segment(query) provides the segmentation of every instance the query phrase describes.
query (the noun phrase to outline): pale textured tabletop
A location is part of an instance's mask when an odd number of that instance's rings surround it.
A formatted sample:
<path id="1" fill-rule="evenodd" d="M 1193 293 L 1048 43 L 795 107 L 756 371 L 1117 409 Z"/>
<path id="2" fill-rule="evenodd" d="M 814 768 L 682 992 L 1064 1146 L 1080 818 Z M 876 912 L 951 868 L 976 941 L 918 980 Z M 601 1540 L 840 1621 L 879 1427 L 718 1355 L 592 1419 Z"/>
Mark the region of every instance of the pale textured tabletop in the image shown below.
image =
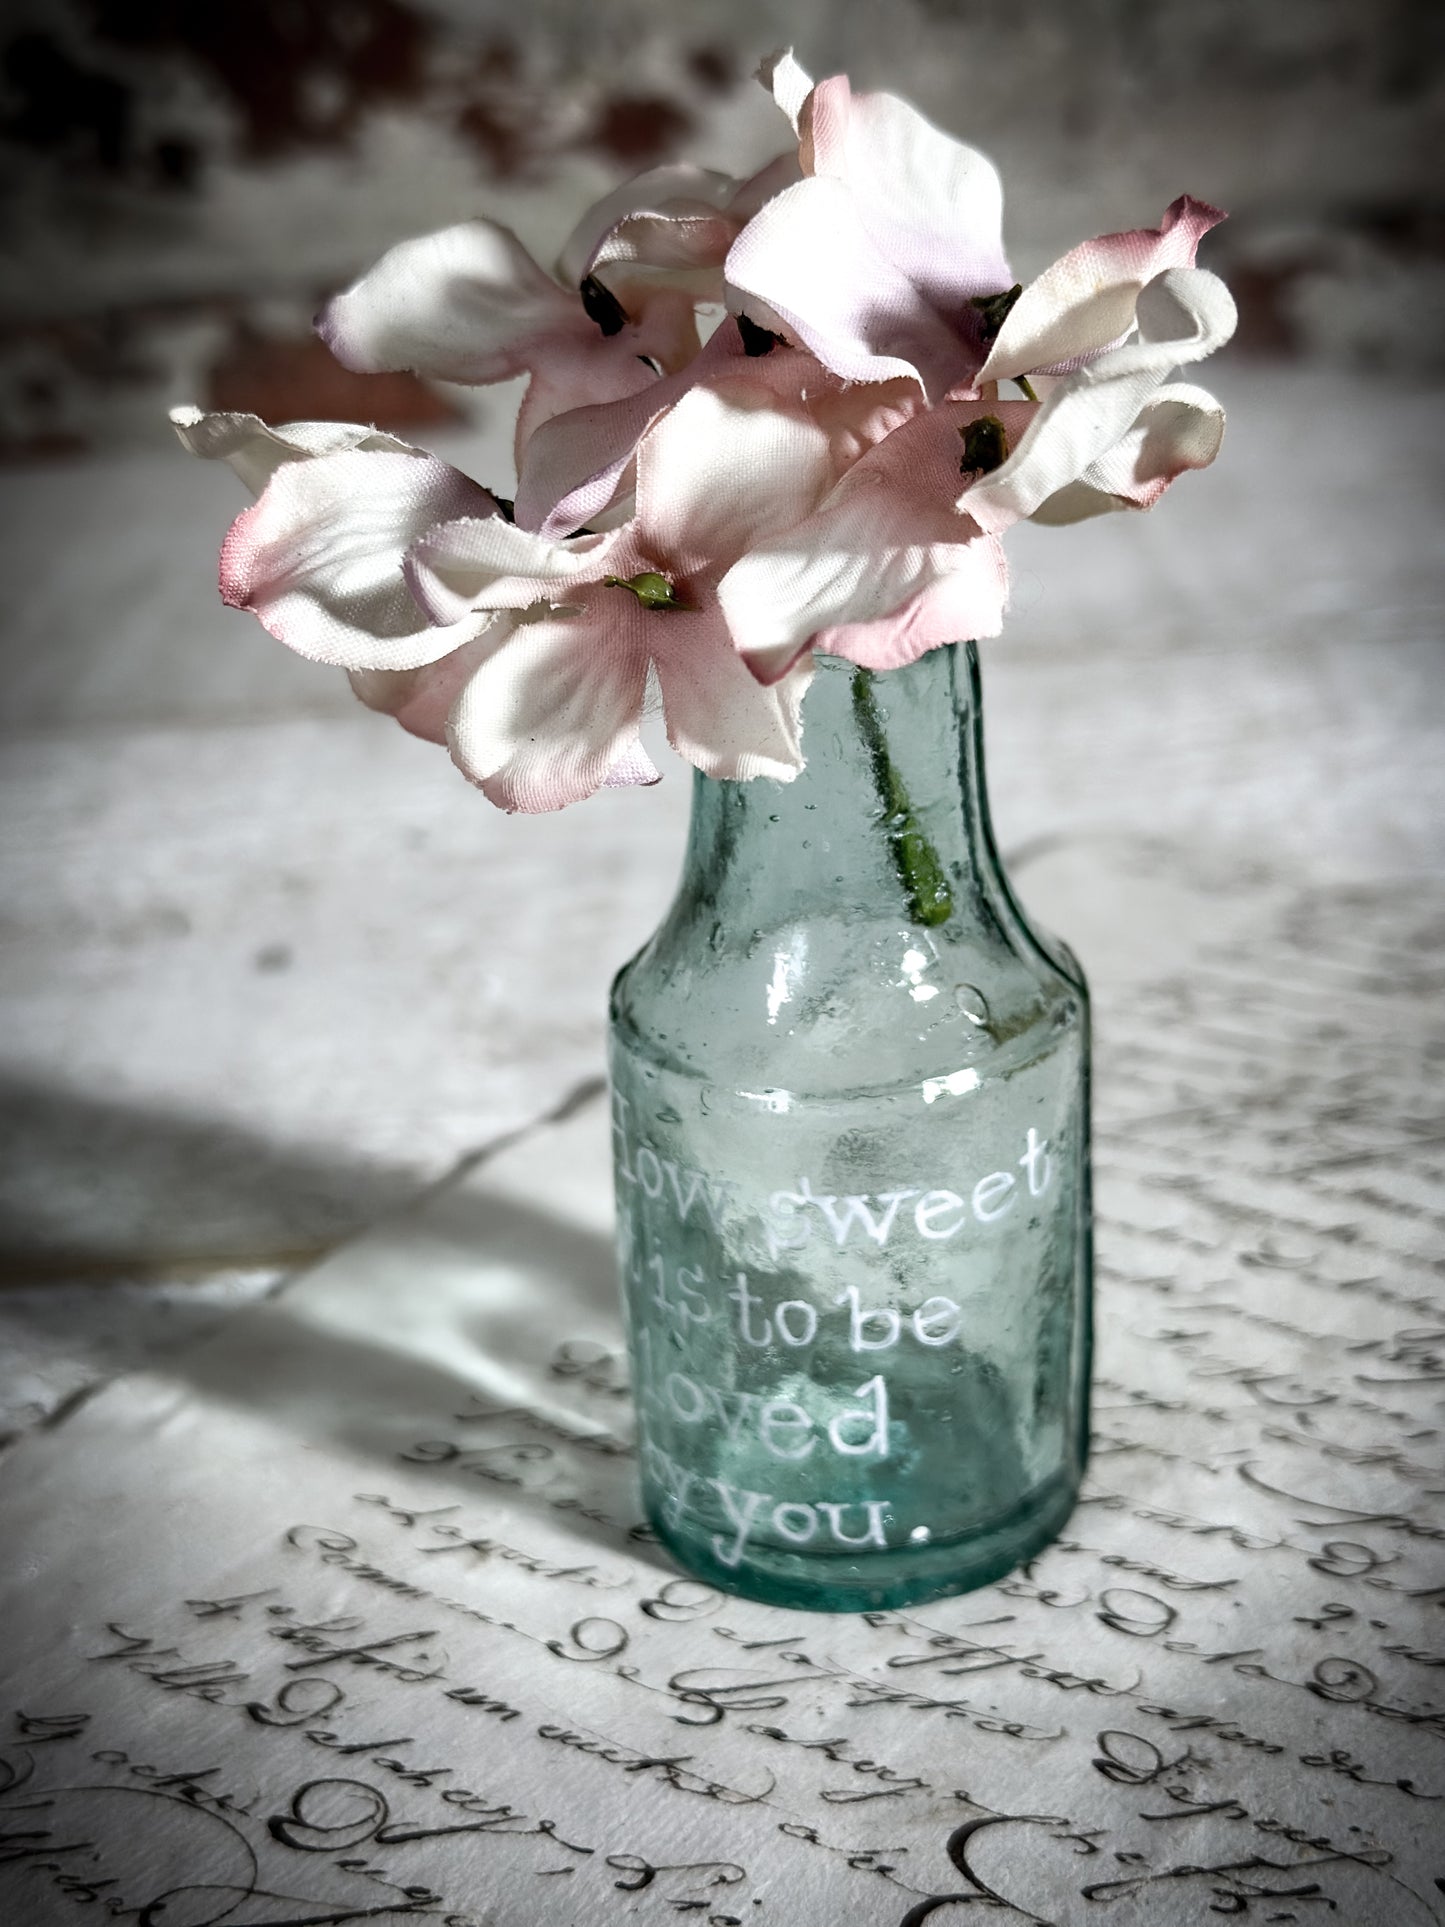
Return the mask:
<path id="1" fill-rule="evenodd" d="M 338 675 L 292 659 L 214 597 L 214 548 L 239 502 L 229 478 L 157 449 L 11 470 L 1 480 L 5 583 L 0 790 L 0 1329 L 7 1354 L 0 1427 L 23 1429 L 96 1380 L 199 1331 L 499 1137 L 531 1125 L 600 1071 L 606 981 L 655 922 L 675 879 L 689 786 L 674 760 L 660 790 L 609 795 L 558 818 L 508 821 L 464 786 L 441 755 L 356 707 Z M 1310 940 L 1357 925 L 1366 981 L 1341 986 L 1342 1051 L 1363 1075 L 1387 1065 L 1391 1111 L 1328 1149 L 1366 1160 L 1407 1139 L 1416 1162 L 1381 1179 L 1403 1207 L 1438 1211 L 1439 1079 L 1425 1040 L 1438 1025 L 1443 697 L 1438 533 L 1445 396 L 1320 372 L 1224 366 L 1216 384 L 1232 407 L 1229 442 L 1215 471 L 1185 480 L 1158 514 L 1012 537 L 1016 610 L 985 659 L 991 789 L 1002 842 L 1029 904 L 1072 937 L 1104 978 L 1144 934 L 1101 914 L 1070 928 L 1071 903 L 1103 904 L 1144 852 L 1159 883 L 1160 927 L 1196 938 L 1263 874 L 1298 887 L 1293 926 L 1258 936 L 1277 946 L 1282 1011 L 1254 1023 L 1287 1024 L 1291 973 L 1309 969 Z M 1149 1041 L 1123 1035 L 1105 1003 L 1099 1050 L 1106 1167 L 1111 1069 Z M 1202 1156 L 1205 1126 L 1186 1117 L 1160 1128 L 1171 1159 Z M 484 430 L 450 451 L 483 478 L 496 474 L 497 436 Z M 1255 1205 L 1289 1215 L 1263 1173 Z M 1227 958 L 1202 994 L 1227 1001 Z"/>

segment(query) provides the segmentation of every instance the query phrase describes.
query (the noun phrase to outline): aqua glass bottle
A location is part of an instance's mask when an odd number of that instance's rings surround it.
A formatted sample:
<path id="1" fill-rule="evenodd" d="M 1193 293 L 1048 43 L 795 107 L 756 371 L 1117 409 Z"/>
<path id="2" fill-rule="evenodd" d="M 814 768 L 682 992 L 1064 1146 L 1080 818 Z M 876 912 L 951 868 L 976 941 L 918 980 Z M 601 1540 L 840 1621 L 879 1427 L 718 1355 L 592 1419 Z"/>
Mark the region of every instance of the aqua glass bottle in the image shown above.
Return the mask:
<path id="1" fill-rule="evenodd" d="M 792 783 L 696 780 L 690 837 L 679 894 L 652 940 L 616 977 L 611 1006 L 611 1067 L 619 1242 L 647 1515 L 679 1564 L 709 1583 L 762 1600 L 829 1611 L 896 1606 L 980 1586 L 1031 1557 L 1057 1532 L 1075 1500 L 1087 1449 L 1091 1266 L 1088 997 L 1082 974 L 1067 949 L 1031 928 L 1009 889 L 993 843 L 984 788 L 978 665 L 972 645 L 955 645 L 877 677 L 823 657 L 804 707 L 806 770 Z"/>

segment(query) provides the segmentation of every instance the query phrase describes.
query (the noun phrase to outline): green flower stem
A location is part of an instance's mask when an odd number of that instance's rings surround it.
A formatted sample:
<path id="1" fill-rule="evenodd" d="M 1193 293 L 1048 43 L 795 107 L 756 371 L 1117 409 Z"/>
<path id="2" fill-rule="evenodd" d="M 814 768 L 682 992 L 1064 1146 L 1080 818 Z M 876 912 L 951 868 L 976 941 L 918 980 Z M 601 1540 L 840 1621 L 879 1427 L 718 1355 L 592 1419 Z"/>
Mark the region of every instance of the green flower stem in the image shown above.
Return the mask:
<path id="1" fill-rule="evenodd" d="M 947 877 L 933 846 L 918 823 L 905 786 L 891 757 L 873 688 L 873 673 L 861 667 L 854 669 L 852 681 L 853 708 L 868 755 L 895 870 L 907 898 L 911 920 L 920 925 L 935 926 L 947 921 L 954 905 Z"/>

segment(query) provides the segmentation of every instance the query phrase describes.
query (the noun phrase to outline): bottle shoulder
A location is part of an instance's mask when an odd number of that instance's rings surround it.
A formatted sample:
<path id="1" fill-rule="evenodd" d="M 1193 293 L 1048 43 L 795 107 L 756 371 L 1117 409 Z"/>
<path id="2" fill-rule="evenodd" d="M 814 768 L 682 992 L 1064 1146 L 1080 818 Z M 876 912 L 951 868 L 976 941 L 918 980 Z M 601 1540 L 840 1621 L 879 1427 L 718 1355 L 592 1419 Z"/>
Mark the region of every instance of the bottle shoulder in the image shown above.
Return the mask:
<path id="1" fill-rule="evenodd" d="M 887 918 L 848 916 L 811 915 L 768 930 L 716 933 L 702 927 L 666 927 L 620 972 L 613 986 L 611 1013 L 615 1041 L 630 1053 L 682 1074 L 714 1078 L 724 1054 L 742 1079 L 799 1089 L 887 1089 L 917 1081 L 1007 1075 L 1011 1067 L 1087 1039 L 1088 1001 L 1084 983 L 1028 927 L 1016 931 L 997 918 L 980 918 L 965 928 L 927 928 Z"/>

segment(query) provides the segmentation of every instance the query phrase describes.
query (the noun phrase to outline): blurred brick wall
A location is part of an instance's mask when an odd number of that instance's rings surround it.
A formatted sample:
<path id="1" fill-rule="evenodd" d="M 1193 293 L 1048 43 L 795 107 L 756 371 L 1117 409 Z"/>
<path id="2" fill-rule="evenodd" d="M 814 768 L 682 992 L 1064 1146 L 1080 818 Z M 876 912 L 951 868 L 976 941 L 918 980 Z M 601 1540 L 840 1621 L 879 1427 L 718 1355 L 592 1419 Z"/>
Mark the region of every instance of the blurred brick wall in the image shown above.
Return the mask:
<path id="1" fill-rule="evenodd" d="M 302 411 L 413 426 L 466 411 L 467 396 L 430 394 L 408 378 L 354 378 L 330 366 L 307 331 L 314 305 L 396 239 L 482 211 L 509 221 L 546 259 L 583 205 L 621 175 L 676 156 L 744 171 L 786 145 L 784 123 L 749 77 L 760 54 L 791 39 L 806 65 L 904 93 L 944 127 L 990 151 L 1004 172 L 1012 256 L 1025 275 L 1091 232 L 1149 222 L 1185 188 L 1233 211 L 1205 257 L 1231 279 L 1242 304 L 1241 353 L 1303 355 L 1413 375 L 1445 362 L 1445 8 L 1422 0 L 924 0 L 533 0 L 528 9 L 470 0 L 212 0 L 11 0 L 0 19 L 0 211 L 7 274 L 0 312 L 0 446 L 33 453 L 157 435 L 166 403 L 191 398 L 286 419 Z"/>

